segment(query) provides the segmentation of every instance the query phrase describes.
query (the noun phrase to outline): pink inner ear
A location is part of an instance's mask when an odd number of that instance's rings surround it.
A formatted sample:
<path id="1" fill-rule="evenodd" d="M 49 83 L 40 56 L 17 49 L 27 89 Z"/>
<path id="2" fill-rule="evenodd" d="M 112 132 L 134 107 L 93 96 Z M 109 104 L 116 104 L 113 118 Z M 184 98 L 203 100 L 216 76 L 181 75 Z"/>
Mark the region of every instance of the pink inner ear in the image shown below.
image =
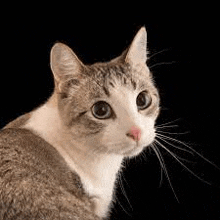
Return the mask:
<path id="1" fill-rule="evenodd" d="M 127 135 L 128 136 L 132 138 L 133 140 L 138 141 L 140 140 L 141 136 L 141 130 L 138 128 L 134 126 L 133 125 Z"/>

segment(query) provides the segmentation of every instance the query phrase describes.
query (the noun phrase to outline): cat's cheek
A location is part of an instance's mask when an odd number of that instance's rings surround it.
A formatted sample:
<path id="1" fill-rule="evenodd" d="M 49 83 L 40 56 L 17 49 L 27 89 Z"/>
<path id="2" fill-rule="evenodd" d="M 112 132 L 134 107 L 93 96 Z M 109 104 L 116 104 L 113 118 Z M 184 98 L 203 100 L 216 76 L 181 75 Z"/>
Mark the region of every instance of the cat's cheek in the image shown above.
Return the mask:
<path id="1" fill-rule="evenodd" d="M 153 143 L 155 139 L 156 135 L 155 132 L 151 132 L 145 140 L 144 140 L 142 145 L 146 147 Z"/>
<path id="2" fill-rule="evenodd" d="M 143 122 L 141 128 L 142 126 L 142 136 L 140 141 L 140 145 L 143 146 L 147 146 L 151 144 L 155 139 L 156 135 L 155 128 L 155 120 L 152 118 L 148 118 L 146 121 L 146 119 L 144 120 L 143 118 Z"/>

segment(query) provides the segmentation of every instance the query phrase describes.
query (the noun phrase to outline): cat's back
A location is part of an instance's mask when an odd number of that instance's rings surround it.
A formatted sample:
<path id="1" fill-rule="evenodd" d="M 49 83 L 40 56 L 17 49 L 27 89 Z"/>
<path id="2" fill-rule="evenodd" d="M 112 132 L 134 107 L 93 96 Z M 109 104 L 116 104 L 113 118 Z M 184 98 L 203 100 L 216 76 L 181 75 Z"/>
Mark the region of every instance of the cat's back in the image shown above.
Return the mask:
<path id="1" fill-rule="evenodd" d="M 79 177 L 69 169 L 64 160 L 53 147 L 41 138 L 34 134 L 29 130 L 16 128 L 8 128 L 0 131 L 0 220 L 11 219 L 39 219 L 54 220 L 59 219 L 63 220 L 74 219 L 99 219 L 92 213 L 92 204 L 84 192 Z"/>

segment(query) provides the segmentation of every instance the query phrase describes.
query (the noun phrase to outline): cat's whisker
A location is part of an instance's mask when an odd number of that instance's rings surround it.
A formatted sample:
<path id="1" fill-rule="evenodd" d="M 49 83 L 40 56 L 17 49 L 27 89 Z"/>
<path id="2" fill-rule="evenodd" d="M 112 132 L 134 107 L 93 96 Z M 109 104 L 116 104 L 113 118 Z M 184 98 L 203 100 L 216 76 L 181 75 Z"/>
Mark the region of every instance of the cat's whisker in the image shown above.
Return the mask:
<path id="1" fill-rule="evenodd" d="M 159 160 L 160 166 L 160 180 L 159 187 L 163 186 L 162 185 L 163 179 L 163 171 L 164 173 L 163 168 Z M 154 149 L 154 147 L 156 147 L 154 143 L 151 143 L 149 146 L 149 148 L 153 150 L 154 153 L 156 153 Z M 157 157 L 158 159 L 158 156 Z"/>
<path id="2" fill-rule="evenodd" d="M 164 65 L 168 65 L 173 64 L 178 62 L 176 61 L 171 61 L 169 62 L 163 62 L 157 63 L 153 65 L 149 66 L 149 69 L 151 69 L 157 66 Z"/>
<path id="3" fill-rule="evenodd" d="M 182 151 L 184 151 L 190 153 L 192 155 L 194 154 L 190 151 L 183 148 L 177 146 L 166 140 L 162 137 L 161 138 L 160 134 L 156 133 L 158 135 L 156 137 L 160 139 L 169 145 L 173 147 Z"/>
<path id="4" fill-rule="evenodd" d="M 178 121 L 182 118 L 178 118 L 169 122 L 163 123 L 155 127 L 163 127 L 164 125 L 168 125 Z"/>
<path id="5" fill-rule="evenodd" d="M 190 169 L 178 159 L 176 155 L 164 146 L 162 143 L 155 139 L 155 143 L 156 143 L 169 153 L 174 159 L 178 162 L 189 172 L 194 176 L 203 182 L 209 185 L 211 185 L 211 184 L 203 179 L 197 175 Z"/>
<path id="6" fill-rule="evenodd" d="M 163 186 L 162 185 L 163 179 L 163 170 L 161 166 L 160 171 L 160 180 L 159 187 Z"/>
<path id="7" fill-rule="evenodd" d="M 124 188 L 122 180 L 123 175 L 124 174 L 120 172 L 118 178 L 119 181 L 118 182 L 122 192 L 128 203 L 131 209 L 132 210 L 133 210 L 132 206 L 129 200 L 126 192 Z M 124 211 L 130 216 L 131 216 L 127 211 L 123 208 Z"/>
<path id="8" fill-rule="evenodd" d="M 140 159 L 143 157 L 144 161 L 147 161 L 146 153 L 144 149 L 139 155 L 138 155 Z M 147 147 L 146 146 L 146 148 L 147 148 Z"/>
<path id="9" fill-rule="evenodd" d="M 189 134 L 190 132 L 189 131 L 183 132 L 170 132 L 162 131 L 159 129 L 156 130 L 160 133 L 169 134 L 173 135 L 171 134 L 176 135 Z"/>
<path id="10" fill-rule="evenodd" d="M 163 129 L 166 128 L 164 129 L 169 128 L 180 127 L 177 125 L 166 125 L 162 126 L 156 126 L 154 127 L 158 130 L 159 129 Z"/>
<path id="11" fill-rule="evenodd" d="M 166 48 L 164 49 L 159 51 L 152 54 L 153 55 L 148 56 L 148 61 L 154 57 L 155 56 L 162 53 L 170 50 L 170 48 Z"/>
<path id="12" fill-rule="evenodd" d="M 220 170 L 220 168 L 215 164 L 211 161 L 195 150 L 184 142 L 181 141 L 171 137 L 165 136 L 167 135 L 159 134 L 157 132 L 157 136 L 159 136 L 165 139 L 173 141 L 182 145 L 191 150 L 192 152 L 196 154 L 204 160 L 215 167 L 216 169 Z"/>
<path id="13" fill-rule="evenodd" d="M 125 209 L 118 198 L 116 196 L 116 201 L 117 199 L 118 203 L 122 209 L 127 215 L 131 216 Z"/>
<path id="14" fill-rule="evenodd" d="M 158 159 L 161 166 L 161 168 L 164 172 L 166 176 L 170 186 L 173 192 L 175 197 L 179 204 L 179 200 L 176 194 L 172 184 L 166 167 L 165 162 L 161 153 L 157 147 L 153 142 L 151 146 L 155 153 Z M 162 179 L 161 177 L 160 184 L 161 186 L 162 180 Z M 162 174 L 161 175 L 162 177 Z"/>
<path id="15" fill-rule="evenodd" d="M 194 155 L 193 152 L 189 151 L 185 149 L 172 144 L 171 142 L 167 141 L 162 138 L 157 136 L 156 138 L 158 138 L 162 141 L 169 145 L 170 146 L 171 146 L 182 151 L 189 153 L 192 155 Z M 193 161 L 189 160 L 186 159 L 181 157 L 176 154 L 173 153 L 179 160 L 184 161 L 190 163 L 195 163 Z"/>

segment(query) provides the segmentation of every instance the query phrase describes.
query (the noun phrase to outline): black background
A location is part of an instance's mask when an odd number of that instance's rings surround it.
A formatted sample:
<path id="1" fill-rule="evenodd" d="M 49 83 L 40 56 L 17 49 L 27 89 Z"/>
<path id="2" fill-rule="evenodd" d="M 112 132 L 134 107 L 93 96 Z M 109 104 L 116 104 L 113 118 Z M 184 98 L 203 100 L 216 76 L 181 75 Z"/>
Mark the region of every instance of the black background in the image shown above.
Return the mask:
<path id="1" fill-rule="evenodd" d="M 46 8 L 42 5 L 6 5 L 1 9 L 4 15 L 1 20 L 1 71 L 0 75 L 1 89 L 0 127 L 2 127 L 14 118 L 31 110 L 48 99 L 53 90 L 53 80 L 49 65 L 49 55 L 51 47 L 57 40 L 69 45 L 84 63 L 92 63 L 98 61 L 106 61 L 120 54 L 130 43 L 140 27 L 145 26 L 148 33 L 148 41 L 149 57 L 148 64 L 153 74 L 161 96 L 161 113 L 157 125 L 179 119 L 170 125 L 179 125 L 163 131 L 172 132 L 190 132 L 182 135 L 169 134 L 169 136 L 188 143 L 192 147 L 219 166 L 219 125 L 220 121 L 219 88 L 219 24 L 216 10 L 219 6 L 206 3 L 195 5 L 186 2 L 182 3 L 162 4 L 158 2 L 154 4 L 133 2 L 130 9 L 125 5 L 109 3 L 92 4 L 84 3 L 80 6 L 67 4 L 63 2 Z M 197 156 L 179 151 L 173 151 L 178 155 L 192 161 L 184 163 L 201 178 L 212 184 L 210 185 L 193 176 L 161 149 L 175 193 L 179 200 L 179 204 L 164 174 L 160 185 L 161 175 L 160 165 L 154 151 L 146 150 L 144 155 L 126 162 L 124 171 L 121 178 L 126 197 L 124 194 L 122 188 L 118 187 L 115 207 L 112 212 L 112 219 L 220 219 L 220 171 Z M 165 146 L 171 150 L 176 150 L 171 146 Z"/>

